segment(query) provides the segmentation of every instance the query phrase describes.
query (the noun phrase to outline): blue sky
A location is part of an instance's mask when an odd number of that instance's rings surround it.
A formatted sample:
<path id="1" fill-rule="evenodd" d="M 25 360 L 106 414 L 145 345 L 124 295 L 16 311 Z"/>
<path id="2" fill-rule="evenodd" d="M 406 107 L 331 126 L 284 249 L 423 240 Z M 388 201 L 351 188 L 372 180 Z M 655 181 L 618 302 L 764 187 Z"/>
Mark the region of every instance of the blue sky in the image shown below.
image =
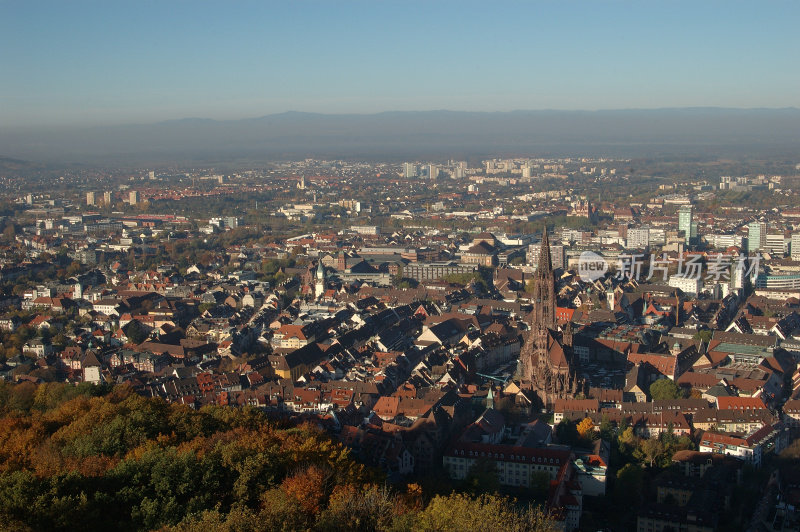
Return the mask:
<path id="1" fill-rule="evenodd" d="M 328 113 L 442 109 L 488 111 L 523 109 L 604 109 L 700 106 L 749 107 L 800 107 L 800 2 L 608 1 L 475 2 L 463 1 L 291 1 L 277 2 L 225 1 L 72 1 L 0 0 L 0 123 L 6 126 L 140 123 L 188 117 L 224 119 L 251 117 L 290 110 Z"/>

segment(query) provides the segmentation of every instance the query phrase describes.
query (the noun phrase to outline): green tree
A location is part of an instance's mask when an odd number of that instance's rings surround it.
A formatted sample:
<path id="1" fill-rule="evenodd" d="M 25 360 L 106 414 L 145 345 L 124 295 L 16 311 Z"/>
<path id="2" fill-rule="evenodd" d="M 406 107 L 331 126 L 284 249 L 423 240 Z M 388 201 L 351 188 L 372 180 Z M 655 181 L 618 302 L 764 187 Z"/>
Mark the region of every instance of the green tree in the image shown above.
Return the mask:
<path id="1" fill-rule="evenodd" d="M 655 463 L 665 452 L 665 446 L 658 438 L 649 438 L 642 441 L 634 454 L 638 458 L 647 463 L 651 468 Z"/>
<path id="2" fill-rule="evenodd" d="M 649 391 L 653 400 L 666 400 L 677 399 L 683 396 L 677 384 L 671 379 L 663 378 L 651 383 Z"/>
<path id="3" fill-rule="evenodd" d="M 487 458 L 479 458 L 474 463 L 468 472 L 464 482 L 467 489 L 476 494 L 489 492 L 490 493 L 499 490 L 500 485 L 497 470 L 497 465 L 495 461 Z"/>
<path id="4" fill-rule="evenodd" d="M 534 471 L 531 476 L 531 490 L 533 495 L 538 498 L 546 497 L 548 493 L 550 485 L 550 474 L 544 471 Z"/>
<path id="5" fill-rule="evenodd" d="M 575 423 L 573 421 L 566 419 L 561 419 L 563 420 L 556 425 L 556 436 L 560 444 L 569 445 L 574 445 L 578 443 L 580 436 Z"/>
<path id="6" fill-rule="evenodd" d="M 635 435 L 632 427 L 628 427 L 619 433 L 618 439 L 619 443 L 619 450 L 622 455 L 626 456 L 633 452 L 639 446 L 639 439 Z"/>
<path id="7" fill-rule="evenodd" d="M 709 330 L 701 330 L 694 335 L 694 339 L 701 341 L 706 344 L 709 343 L 713 335 L 713 331 Z"/>
<path id="8" fill-rule="evenodd" d="M 617 502 L 627 504 L 637 507 L 641 500 L 641 496 L 644 485 L 644 472 L 640 466 L 635 464 L 627 464 L 617 472 L 613 493 L 613 497 Z"/>
<path id="9" fill-rule="evenodd" d="M 131 342 L 135 344 L 139 344 L 145 341 L 148 337 L 147 333 L 143 327 L 137 320 L 133 320 L 124 327 L 125 334 Z"/>
<path id="10" fill-rule="evenodd" d="M 15 228 L 13 224 L 8 224 L 3 231 L 3 240 L 8 243 L 13 242 L 15 238 L 16 232 Z"/>
<path id="11" fill-rule="evenodd" d="M 601 439 L 611 442 L 615 436 L 614 432 L 614 428 L 607 415 L 603 414 L 601 418 L 601 422 L 599 428 Z"/>

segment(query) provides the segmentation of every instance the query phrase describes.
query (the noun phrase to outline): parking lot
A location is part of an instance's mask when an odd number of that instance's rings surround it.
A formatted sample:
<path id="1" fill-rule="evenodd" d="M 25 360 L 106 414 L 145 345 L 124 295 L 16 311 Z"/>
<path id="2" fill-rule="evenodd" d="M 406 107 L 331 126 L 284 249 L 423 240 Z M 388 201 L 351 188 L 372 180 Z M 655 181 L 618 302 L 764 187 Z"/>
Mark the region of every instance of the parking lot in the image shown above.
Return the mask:
<path id="1" fill-rule="evenodd" d="M 579 372 L 582 378 L 586 379 L 589 383 L 591 387 L 614 389 L 620 389 L 624 388 L 626 371 L 625 367 L 617 364 L 613 364 L 605 362 L 591 362 L 582 364 L 579 368 Z"/>

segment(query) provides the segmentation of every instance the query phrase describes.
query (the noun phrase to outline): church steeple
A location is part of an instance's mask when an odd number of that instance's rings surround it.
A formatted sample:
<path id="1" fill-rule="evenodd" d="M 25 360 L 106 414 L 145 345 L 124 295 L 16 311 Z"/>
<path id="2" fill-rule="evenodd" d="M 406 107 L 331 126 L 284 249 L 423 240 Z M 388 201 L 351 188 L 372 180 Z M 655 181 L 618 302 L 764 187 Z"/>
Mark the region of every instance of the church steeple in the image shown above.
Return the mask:
<path id="1" fill-rule="evenodd" d="M 549 407 L 557 398 L 573 398 L 584 386 L 583 381 L 577 378 L 572 365 L 572 325 L 568 324 L 560 335 L 556 330 L 556 289 L 550 251 L 549 237 L 545 226 L 543 233 L 537 269 L 533 276 L 531 299 L 533 309 L 528 318 L 529 332 L 520 353 L 519 373 L 521 382 L 535 391 L 542 404 Z"/>
<path id="2" fill-rule="evenodd" d="M 546 225 L 544 226 L 540 251 L 538 261 L 537 271 L 543 271 L 547 272 L 552 271 L 552 262 L 550 252 L 550 247 L 547 229 Z"/>
<path id="3" fill-rule="evenodd" d="M 533 298 L 534 310 L 531 328 L 535 330 L 543 331 L 548 328 L 555 329 L 555 287 L 547 228 L 545 226 L 543 234 L 537 269 L 533 279 Z"/>
<path id="4" fill-rule="evenodd" d="M 321 259 L 318 261 L 318 265 L 315 276 L 316 277 L 315 290 L 315 295 L 318 299 L 322 296 L 325 290 L 325 272 L 323 264 Z"/>

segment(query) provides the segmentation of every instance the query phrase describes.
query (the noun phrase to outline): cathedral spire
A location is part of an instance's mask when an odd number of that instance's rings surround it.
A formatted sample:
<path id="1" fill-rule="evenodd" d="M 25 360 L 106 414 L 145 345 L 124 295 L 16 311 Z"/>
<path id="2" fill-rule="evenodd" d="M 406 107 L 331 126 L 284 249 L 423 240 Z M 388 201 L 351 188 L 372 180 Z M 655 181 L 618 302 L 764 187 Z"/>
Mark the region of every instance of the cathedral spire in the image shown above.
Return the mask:
<path id="1" fill-rule="evenodd" d="M 533 308 L 528 318 L 529 330 L 521 350 L 519 368 L 520 381 L 534 390 L 541 403 L 547 407 L 552 406 L 555 400 L 561 398 L 574 398 L 585 384 L 577 377 L 573 364 L 573 330 L 570 322 L 559 335 L 556 331 L 556 288 L 551 258 L 549 239 L 546 226 L 543 231 L 537 270 L 533 277 L 533 284 L 530 298 Z"/>
<path id="2" fill-rule="evenodd" d="M 546 225 L 544 226 L 540 251 L 538 261 L 537 271 L 542 272 L 550 272 L 552 269 L 552 265 L 549 240 Z"/>

